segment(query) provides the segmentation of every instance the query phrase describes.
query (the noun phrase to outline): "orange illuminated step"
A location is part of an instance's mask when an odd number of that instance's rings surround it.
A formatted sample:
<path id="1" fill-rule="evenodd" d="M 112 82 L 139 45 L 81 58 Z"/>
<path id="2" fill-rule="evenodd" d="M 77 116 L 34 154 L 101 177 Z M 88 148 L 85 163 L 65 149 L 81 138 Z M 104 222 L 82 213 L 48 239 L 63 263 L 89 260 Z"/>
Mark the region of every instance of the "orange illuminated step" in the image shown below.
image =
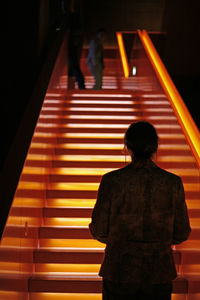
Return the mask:
<path id="1" fill-rule="evenodd" d="M 35 271 L 38 273 L 42 273 L 47 275 L 49 274 L 56 273 L 56 275 L 98 275 L 98 274 L 100 268 L 100 264 L 77 264 L 79 263 L 70 264 L 66 263 L 68 264 L 63 263 L 59 264 L 53 263 L 47 263 L 43 264 L 41 263 L 37 263 L 35 267 Z"/>
<path id="2" fill-rule="evenodd" d="M 89 133 L 81 132 L 83 133 L 76 132 L 70 133 L 42 132 L 35 132 L 34 135 L 35 139 L 37 137 L 55 137 L 78 138 L 84 138 L 89 139 L 87 138 L 111 139 L 115 138 L 118 139 L 122 139 L 124 138 L 124 134 L 122 133 L 98 133 L 99 132 L 93 133 Z M 165 134 L 167 133 L 160 133 L 159 136 L 160 139 L 184 139 L 185 141 L 185 138 L 183 134 L 181 133 L 171 133 Z"/>
<path id="3" fill-rule="evenodd" d="M 81 226 L 88 226 L 91 221 L 91 219 L 90 218 L 82 217 L 77 218 L 72 215 L 72 217 L 55 217 L 45 218 L 44 223 L 47 226 Z"/>
<path id="4" fill-rule="evenodd" d="M 0 299 L 5 300 L 17 300 L 15 299 L 26 300 L 27 298 L 27 292 L 20 292 L 4 290 L 0 290 Z"/>
<path id="5" fill-rule="evenodd" d="M 94 207 L 94 205 L 96 201 L 96 199 L 86 199 L 82 198 L 78 199 L 74 198 L 75 199 L 71 198 L 71 199 L 64 198 L 58 199 L 60 198 L 54 198 L 50 199 L 47 199 L 47 207 L 55 207 L 53 208 L 60 207 L 60 208 L 64 207 L 75 208 L 73 207 L 80 208 L 90 208 Z"/>
<path id="6" fill-rule="evenodd" d="M 24 248 L 25 247 L 29 247 L 27 248 L 33 247 L 37 247 L 38 245 L 38 243 L 36 239 L 34 238 L 20 237 L 15 237 L 14 233 L 13 236 L 14 237 L 6 237 L 6 236 L 2 238 L 1 243 L 2 246 L 21 247 L 22 244 Z"/>
<path id="7" fill-rule="evenodd" d="M 194 157 L 188 155 L 186 156 L 177 156 L 171 155 L 169 156 L 159 156 L 158 159 L 160 162 L 169 162 L 167 161 L 174 162 L 195 162 L 195 161 Z"/>
<path id="8" fill-rule="evenodd" d="M 52 264 L 63 264 L 61 263 L 68 264 L 101 264 L 103 260 L 104 256 L 104 249 L 84 249 L 74 248 L 73 250 L 67 249 L 59 249 L 55 248 L 49 249 L 45 248 L 41 248 L 37 250 L 36 250 L 34 254 L 34 262 L 43 264 L 47 263 Z M 176 264 L 180 264 L 182 252 L 175 250 L 173 250 L 173 254 L 174 258 Z M 190 251 L 187 252 L 190 254 Z"/>
<path id="9" fill-rule="evenodd" d="M 30 217 L 21 215 L 17 216 L 9 216 L 7 221 L 7 225 L 12 225 L 12 226 L 16 225 L 17 226 L 22 224 L 22 220 L 24 224 L 26 221 L 29 225 L 34 226 L 39 226 L 41 223 L 41 214 L 40 214 L 34 217 Z M 23 216 L 23 221 L 22 219 Z"/>
<path id="10" fill-rule="evenodd" d="M 87 168 L 82 169 L 78 168 L 54 168 L 52 169 L 51 170 L 51 174 L 54 175 L 67 175 L 71 176 L 75 175 L 80 176 L 101 176 L 108 172 L 112 171 L 114 169 L 109 168 L 105 169 Z"/>
<path id="11" fill-rule="evenodd" d="M 63 239 L 57 238 L 48 238 L 44 237 L 46 238 L 40 238 L 40 247 L 46 247 L 51 248 L 53 247 L 60 248 L 75 249 L 73 248 L 88 249 L 103 249 L 105 248 L 105 244 L 103 244 L 93 239 L 77 239 L 61 238 Z"/>
<path id="12" fill-rule="evenodd" d="M 97 191 L 99 186 L 99 183 L 93 183 L 95 182 L 87 183 L 89 182 L 83 183 L 85 182 L 80 183 L 74 182 L 76 183 L 70 182 L 72 183 L 65 183 L 59 182 L 61 183 L 50 183 L 49 185 L 49 189 L 58 190 L 63 190 L 68 191 L 66 190 L 75 191 Z"/>
<path id="13" fill-rule="evenodd" d="M 29 284 L 31 292 L 52 292 L 57 293 L 55 292 L 62 293 L 74 293 L 74 291 L 81 293 L 102 293 L 101 278 L 97 276 L 60 276 L 59 277 L 53 276 L 48 276 L 36 275 L 31 278 Z M 187 283 L 186 279 L 182 278 L 178 278 L 173 281 L 173 293 L 183 294 L 187 293 Z"/>
<path id="14" fill-rule="evenodd" d="M 79 206 L 80 205 L 79 207 L 63 207 L 59 208 L 45 207 L 43 212 L 44 218 L 50 218 L 54 217 L 61 218 L 67 218 L 71 217 L 76 218 L 90 218 L 91 216 L 92 211 L 92 207 L 81 207 L 80 202 Z M 91 206 L 91 201 L 90 204 Z"/>
<path id="15" fill-rule="evenodd" d="M 63 160 L 64 161 L 99 161 L 120 162 L 124 162 L 124 155 L 57 155 L 56 158 L 57 159 L 61 161 Z"/>
<path id="16" fill-rule="evenodd" d="M 102 295 L 99 293 L 100 294 L 91 293 L 93 294 L 87 293 L 74 293 L 76 292 L 70 293 L 48 293 L 50 292 L 44 293 L 46 292 L 42 293 L 35 292 L 37 293 L 30 293 L 30 300 L 55 300 L 55 298 L 58 300 L 100 300 L 102 299 Z M 8 299 L 11 300 L 17 300 L 14 298 L 12 299 Z M 174 300 L 178 300 L 180 299 L 176 299 Z M 6 298 L 5 300 L 7 300 Z M 182 300 L 181 298 L 180 300 Z"/>
<path id="17" fill-rule="evenodd" d="M 132 98 L 132 95 L 127 93 L 124 90 L 123 93 L 118 93 L 115 91 L 113 91 L 111 95 L 111 92 L 110 94 L 103 92 L 105 93 L 98 92 L 100 93 L 84 93 L 86 94 L 80 93 L 76 93 L 72 94 L 72 97 L 88 97 L 92 98 L 90 97 L 97 98 L 95 97 L 100 98 L 123 98 L 121 99 L 128 98 Z"/>
<path id="18" fill-rule="evenodd" d="M 71 263 L 78 264 L 99 264 L 103 261 L 104 253 L 104 249 L 83 249 L 75 248 L 71 250 L 69 249 L 60 249 L 54 248 L 50 249 L 40 248 L 40 249 L 36 250 L 34 254 L 34 262 L 37 263 L 55 263 L 60 264 L 58 263 L 63 263 L 67 264 L 68 263 L 73 264 Z"/>
<path id="19" fill-rule="evenodd" d="M 25 197 L 15 197 L 14 200 L 14 206 L 25 207 L 33 207 L 40 208 L 44 206 L 44 198 Z"/>
<path id="20" fill-rule="evenodd" d="M 82 239 L 84 242 L 84 239 L 92 239 L 92 237 L 89 231 L 88 226 L 65 226 L 61 227 L 55 226 L 57 227 L 44 226 L 46 227 L 41 227 L 39 230 L 39 235 L 40 239 L 44 239 L 42 238 L 49 239 Z"/>

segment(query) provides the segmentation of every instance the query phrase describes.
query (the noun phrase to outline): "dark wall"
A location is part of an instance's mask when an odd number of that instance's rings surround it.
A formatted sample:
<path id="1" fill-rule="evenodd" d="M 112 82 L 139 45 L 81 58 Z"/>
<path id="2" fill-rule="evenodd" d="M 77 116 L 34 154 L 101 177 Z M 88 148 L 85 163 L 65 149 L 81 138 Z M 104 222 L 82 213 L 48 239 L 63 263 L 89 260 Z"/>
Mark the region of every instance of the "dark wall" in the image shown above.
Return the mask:
<path id="1" fill-rule="evenodd" d="M 89 0 L 85 0 L 84 10 L 85 12 L 85 28 L 88 38 L 99 28 L 104 27 L 107 32 L 107 39 L 106 41 L 108 45 L 112 45 L 116 43 L 115 32 L 118 31 L 127 30 L 129 31 L 144 28 L 151 31 L 160 31 L 162 26 L 163 13 L 164 5 L 164 0 L 103 0 L 99 1 Z"/>
<path id="2" fill-rule="evenodd" d="M 1 58 L 1 115 L 0 138 L 1 141 L 0 168 L 1 169 L 11 146 L 24 113 L 38 78 L 39 74 L 52 43 L 56 35 L 56 27 L 58 27 L 60 20 L 60 1 L 48 0 L 11 1 L 1 1 L 0 7 L 1 15 L 1 49 L 2 53 Z"/>
<path id="3" fill-rule="evenodd" d="M 200 1 L 177 0 L 175 1 L 166 0 L 165 5 L 162 30 L 167 32 L 164 55 L 164 62 L 174 81 L 179 91 L 199 128 L 200 128 L 200 123 L 199 104 L 200 98 L 199 94 L 200 78 L 200 45 L 199 41 L 200 33 L 199 15 L 200 9 Z"/>

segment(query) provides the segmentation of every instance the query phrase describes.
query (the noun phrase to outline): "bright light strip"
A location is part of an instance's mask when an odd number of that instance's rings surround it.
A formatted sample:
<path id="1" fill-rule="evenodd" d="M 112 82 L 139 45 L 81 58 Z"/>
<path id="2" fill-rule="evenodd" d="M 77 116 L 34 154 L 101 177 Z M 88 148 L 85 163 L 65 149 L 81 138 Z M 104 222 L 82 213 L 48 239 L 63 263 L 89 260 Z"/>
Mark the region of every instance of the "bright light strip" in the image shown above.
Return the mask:
<path id="1" fill-rule="evenodd" d="M 49 115 L 51 114 L 46 115 L 41 113 L 39 117 L 40 120 L 40 118 L 47 119 L 60 119 L 60 115 Z"/>
<path id="2" fill-rule="evenodd" d="M 170 108 L 145 108 L 143 109 L 145 113 L 145 111 L 152 112 L 172 112 L 174 111 Z"/>
<path id="3" fill-rule="evenodd" d="M 100 94 L 102 93 L 96 94 L 92 94 L 94 93 L 88 94 L 77 94 L 75 93 L 71 95 L 74 97 L 92 97 L 97 98 L 95 97 L 100 98 L 98 97 L 102 98 L 100 97 L 106 98 L 104 97 L 108 98 L 106 97 L 111 98 L 132 98 L 132 95 L 130 94 Z"/>
<path id="4" fill-rule="evenodd" d="M 70 191 L 97 191 L 99 186 L 99 183 L 82 183 L 84 182 L 66 183 L 61 182 L 57 183 L 49 183 L 49 187 L 50 189 L 63 190 Z"/>
<path id="5" fill-rule="evenodd" d="M 113 107 L 113 108 L 92 107 L 68 107 L 70 108 L 66 108 L 66 110 L 73 111 L 92 111 L 103 112 L 107 111 L 111 112 L 115 111 L 113 112 L 130 112 L 141 111 L 140 109 L 130 108 L 117 108 Z"/>
<path id="6" fill-rule="evenodd" d="M 190 149 L 188 144 L 180 145 L 182 144 L 160 144 L 159 147 L 159 149 L 172 150 L 170 149 L 177 150 L 188 150 Z"/>
<path id="7" fill-rule="evenodd" d="M 168 129 L 172 129 L 170 128 L 176 129 L 180 129 L 180 125 L 178 124 L 154 124 L 154 127 L 157 129 L 165 129 L 163 128 Z"/>
<path id="8" fill-rule="evenodd" d="M 71 128 L 100 128 L 104 129 L 106 128 L 110 129 L 108 128 L 117 129 L 124 129 L 128 128 L 128 124 L 95 124 L 85 123 L 81 124 L 77 123 L 69 123 L 64 125 L 66 126 L 64 127 Z"/>
<path id="9" fill-rule="evenodd" d="M 46 189 L 46 184 L 41 182 L 30 182 L 20 181 L 18 185 L 18 189 L 22 189 L 27 190 L 27 189 L 30 190 L 28 189 L 33 190 L 42 190 Z"/>
<path id="10" fill-rule="evenodd" d="M 125 162 L 125 156 L 123 155 L 88 155 L 59 155 L 57 158 L 61 161 L 92 161 L 113 162 Z"/>
<path id="11" fill-rule="evenodd" d="M 171 104 L 177 117 L 179 121 L 186 138 L 190 145 L 193 153 L 196 159 L 198 165 L 200 168 L 200 135 L 199 131 L 190 114 L 186 106 L 167 71 L 158 54 L 147 33 L 144 29 L 142 32 L 138 29 L 138 33 L 146 51 L 150 59 L 155 70 L 162 85 L 167 94 Z"/>
<path id="12" fill-rule="evenodd" d="M 64 143 L 66 144 L 62 144 L 62 148 L 67 149 L 107 149 L 111 150 L 115 149 L 119 150 L 123 150 L 124 146 L 124 144 L 107 144 L 99 143 L 101 144 L 95 143 L 77 143 L 79 144 L 73 143 Z"/>
<path id="13" fill-rule="evenodd" d="M 49 99 L 47 100 L 46 98 L 44 101 L 45 104 L 49 103 L 47 104 L 58 104 L 66 102 L 62 100 Z"/>
<path id="14" fill-rule="evenodd" d="M 167 134 L 163 133 L 164 134 L 160 133 L 159 136 L 159 138 L 166 139 L 176 139 L 181 140 L 179 139 L 184 139 L 184 135 L 182 134 L 180 134 L 166 133 Z"/>
<path id="15" fill-rule="evenodd" d="M 152 106 L 150 105 L 163 105 L 171 107 L 170 106 L 170 105 L 168 101 L 166 100 L 161 101 L 157 100 L 151 101 L 149 100 L 145 101 L 147 100 L 142 100 L 142 104 L 148 105 Z"/>
<path id="16" fill-rule="evenodd" d="M 70 103 L 75 104 L 124 104 L 122 105 L 127 104 L 131 105 L 135 102 L 132 101 L 120 100 L 73 100 L 71 101 L 70 102 Z"/>
<path id="17" fill-rule="evenodd" d="M 53 97 L 59 97 L 63 95 L 60 93 L 48 93 L 50 92 L 46 93 L 46 97 L 52 96 Z"/>
<path id="18" fill-rule="evenodd" d="M 52 217 L 50 218 L 46 218 L 45 223 L 45 225 L 52 226 L 84 226 L 88 226 L 91 221 L 91 218 L 81 218 L 71 217 L 73 218 L 65 217 Z"/>
<path id="19" fill-rule="evenodd" d="M 58 124 L 52 123 L 42 123 L 38 122 L 36 128 L 36 129 L 40 127 L 41 129 L 41 127 L 44 128 L 57 128 L 58 126 Z M 59 126 L 60 128 L 60 123 Z"/>
<path id="20" fill-rule="evenodd" d="M 167 121 L 177 120 L 175 116 L 146 116 L 146 119 L 157 120 L 169 120 Z"/>
<path id="21" fill-rule="evenodd" d="M 112 133 L 101 133 L 103 134 L 99 133 L 68 133 L 64 136 L 71 138 L 90 138 L 107 139 L 112 139 L 112 138 L 116 139 L 120 139 L 124 137 L 124 134 Z"/>
<path id="22" fill-rule="evenodd" d="M 102 168 L 104 169 L 96 168 L 54 168 L 51 170 L 51 174 L 67 175 L 71 175 L 88 176 L 101 176 L 113 170 L 113 168 Z M 26 173 L 26 170 L 25 171 Z"/>
<path id="23" fill-rule="evenodd" d="M 57 198 L 53 198 L 55 199 L 51 199 L 50 202 L 48 200 L 47 203 L 48 207 L 53 207 L 66 208 L 70 207 L 71 208 L 89 208 L 93 208 L 96 201 L 96 199 L 87 199 L 83 198 L 79 199 L 73 198 L 67 199 Z"/>
<path id="24" fill-rule="evenodd" d="M 171 155 L 169 156 L 160 156 L 158 157 L 158 161 L 163 162 L 184 162 L 182 163 L 187 162 L 195 162 L 195 160 L 193 156 L 187 156 L 181 155 L 177 156 L 173 155 L 173 156 Z"/>
<path id="25" fill-rule="evenodd" d="M 122 34 L 121 32 L 117 32 L 117 37 L 118 45 L 120 53 L 120 55 L 122 63 L 124 75 L 125 78 L 128 78 L 129 76 L 129 68 L 128 61 L 127 57 L 126 52 L 123 41 Z"/>
<path id="26" fill-rule="evenodd" d="M 85 119 L 106 120 L 110 119 L 115 120 L 139 120 L 139 117 L 137 116 L 129 116 L 123 115 L 125 116 L 117 115 L 71 115 L 67 116 L 67 120 L 68 118 L 70 119 Z M 65 117 L 66 119 L 66 116 Z"/>
<path id="27" fill-rule="evenodd" d="M 58 133 L 49 133 L 35 132 L 34 136 L 37 137 L 52 137 L 79 138 L 94 138 L 105 139 L 120 138 L 120 139 L 124 137 L 124 134 L 122 133 Z M 165 139 L 184 139 L 184 135 L 182 134 L 164 133 L 160 133 L 159 136 L 160 138 Z M 40 153 L 40 158 L 43 159 L 49 159 L 52 157 L 49 155 L 41 155 Z M 29 153 L 28 157 L 30 155 Z"/>
<path id="28" fill-rule="evenodd" d="M 54 239 L 50 238 L 52 239 L 40 239 L 40 247 L 51 247 L 67 248 L 68 250 L 72 249 L 72 251 L 74 247 L 82 249 L 88 249 L 95 248 L 100 249 L 105 248 L 105 245 L 95 240 L 91 239 Z"/>
<path id="29" fill-rule="evenodd" d="M 141 94 L 140 97 L 145 98 L 163 98 L 167 99 L 166 95 L 162 94 Z"/>
<path id="30" fill-rule="evenodd" d="M 62 109 L 55 107 L 43 107 L 41 111 L 59 111 Z"/>

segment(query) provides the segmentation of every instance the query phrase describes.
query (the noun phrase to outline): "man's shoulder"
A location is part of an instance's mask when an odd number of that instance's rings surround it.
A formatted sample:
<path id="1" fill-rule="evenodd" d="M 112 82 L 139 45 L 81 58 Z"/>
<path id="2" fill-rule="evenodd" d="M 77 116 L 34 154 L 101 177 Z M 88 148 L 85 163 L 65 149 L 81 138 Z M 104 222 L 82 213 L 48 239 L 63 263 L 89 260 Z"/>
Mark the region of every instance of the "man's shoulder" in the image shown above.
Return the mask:
<path id="1" fill-rule="evenodd" d="M 175 180 L 180 180 L 180 176 L 176 174 L 171 171 L 158 167 L 157 168 L 158 172 L 159 172 L 164 176 L 168 177 Z"/>

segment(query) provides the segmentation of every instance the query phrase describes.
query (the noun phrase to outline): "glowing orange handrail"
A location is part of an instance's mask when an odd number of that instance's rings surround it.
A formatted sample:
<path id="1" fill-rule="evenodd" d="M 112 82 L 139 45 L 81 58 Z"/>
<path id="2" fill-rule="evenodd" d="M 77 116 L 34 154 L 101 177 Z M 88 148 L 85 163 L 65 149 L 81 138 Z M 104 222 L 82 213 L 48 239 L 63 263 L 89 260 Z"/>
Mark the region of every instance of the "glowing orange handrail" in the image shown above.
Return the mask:
<path id="1" fill-rule="evenodd" d="M 121 32 L 117 32 L 116 35 L 117 35 L 117 39 L 120 53 L 123 69 L 124 73 L 124 77 L 127 78 L 129 77 L 129 66 L 127 57 L 123 41 L 122 34 Z"/>
<path id="2" fill-rule="evenodd" d="M 185 104 L 174 84 L 162 61 L 159 56 L 147 32 L 144 29 L 141 33 L 141 30 L 138 31 L 139 36 L 149 58 L 161 84 L 164 89 L 173 109 L 188 142 L 196 159 L 198 167 L 200 167 L 200 133 Z"/>

